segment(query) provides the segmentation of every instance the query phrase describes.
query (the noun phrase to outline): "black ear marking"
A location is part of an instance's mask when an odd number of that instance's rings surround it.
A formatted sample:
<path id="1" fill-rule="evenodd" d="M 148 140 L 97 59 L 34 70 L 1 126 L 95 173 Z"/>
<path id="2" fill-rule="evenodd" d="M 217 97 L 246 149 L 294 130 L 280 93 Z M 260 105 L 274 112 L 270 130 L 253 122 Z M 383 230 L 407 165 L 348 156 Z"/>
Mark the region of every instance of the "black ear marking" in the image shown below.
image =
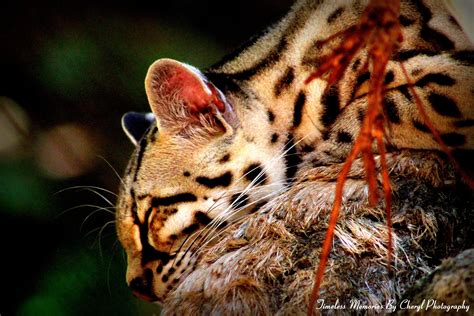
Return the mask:
<path id="1" fill-rule="evenodd" d="M 122 127 L 126 135 L 127 135 L 134 145 L 136 145 L 145 133 L 150 126 L 155 120 L 153 113 L 144 113 L 132 112 L 128 112 L 122 116 Z"/>

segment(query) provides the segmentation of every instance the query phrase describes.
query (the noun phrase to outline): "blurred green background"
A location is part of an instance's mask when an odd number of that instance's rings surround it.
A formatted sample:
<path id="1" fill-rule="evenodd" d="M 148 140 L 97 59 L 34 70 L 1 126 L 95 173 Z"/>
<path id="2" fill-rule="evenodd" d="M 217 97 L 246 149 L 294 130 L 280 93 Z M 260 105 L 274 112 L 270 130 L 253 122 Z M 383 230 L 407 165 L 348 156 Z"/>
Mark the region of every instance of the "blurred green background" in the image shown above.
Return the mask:
<path id="1" fill-rule="evenodd" d="M 120 116 L 129 110 L 146 111 L 147 107 L 143 84 L 147 68 L 155 60 L 162 57 L 175 58 L 202 68 L 209 66 L 231 51 L 253 34 L 284 14 L 293 1 L 287 0 L 241 1 L 227 4 L 216 0 L 135 2 L 123 0 L 99 2 L 79 1 L 66 3 L 22 1 L 2 1 L 0 13 L 1 46 L 0 57 L 2 83 L 0 87 L 0 229 L 2 244 L 2 296 L 0 303 L 0 315 L 148 315 L 159 314 L 159 307 L 133 298 L 125 283 L 125 256 L 115 236 L 114 205 L 119 179 L 116 173 L 121 174 L 133 148 L 120 129 Z"/>

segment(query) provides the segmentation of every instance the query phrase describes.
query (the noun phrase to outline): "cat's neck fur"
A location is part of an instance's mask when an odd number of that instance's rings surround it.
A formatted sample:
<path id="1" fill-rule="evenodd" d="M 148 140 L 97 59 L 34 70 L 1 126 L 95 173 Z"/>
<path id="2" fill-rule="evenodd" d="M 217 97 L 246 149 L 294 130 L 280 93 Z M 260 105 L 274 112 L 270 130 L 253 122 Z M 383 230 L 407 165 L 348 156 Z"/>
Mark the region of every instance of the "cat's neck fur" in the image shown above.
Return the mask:
<path id="1" fill-rule="evenodd" d="M 287 16 L 257 39 L 252 41 L 237 52 L 212 68 L 208 74 L 218 85 L 220 81 L 225 81 L 224 86 L 230 87 L 230 92 L 236 92 L 230 83 L 235 83 L 244 93 L 234 93 L 234 98 L 242 97 L 247 101 L 242 104 L 252 104 L 249 99 L 254 99 L 253 116 L 257 110 L 267 111 L 269 116 L 274 116 L 274 123 L 275 129 L 288 131 L 297 140 L 305 139 L 300 144 L 313 144 L 321 139 L 321 135 L 327 128 L 318 120 L 310 120 L 321 116 L 322 109 L 319 105 L 327 83 L 322 80 L 316 80 L 309 84 L 305 84 L 305 80 L 315 69 L 315 59 L 316 53 L 321 54 L 315 46 L 316 41 L 326 38 L 331 34 L 340 31 L 350 23 L 356 23 L 358 18 L 352 11 L 340 9 L 344 5 L 348 5 L 348 1 L 325 2 L 314 1 L 298 1 Z M 344 21 L 337 21 L 338 16 L 344 14 Z M 365 7 L 362 3 L 357 5 L 360 9 Z"/>

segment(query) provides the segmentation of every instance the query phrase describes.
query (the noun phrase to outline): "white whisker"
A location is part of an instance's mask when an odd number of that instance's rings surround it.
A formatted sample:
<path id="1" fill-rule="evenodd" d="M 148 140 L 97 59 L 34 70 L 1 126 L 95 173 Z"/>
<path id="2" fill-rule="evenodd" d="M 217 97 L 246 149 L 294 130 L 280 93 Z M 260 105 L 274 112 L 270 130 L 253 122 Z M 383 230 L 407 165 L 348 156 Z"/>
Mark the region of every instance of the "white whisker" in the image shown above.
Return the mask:
<path id="1" fill-rule="evenodd" d="M 89 204 L 83 204 L 81 205 L 75 206 L 67 209 L 63 211 L 54 217 L 56 219 L 68 212 L 78 209 L 85 208 L 98 208 L 105 211 L 105 212 L 115 215 L 115 212 L 111 211 L 116 207 L 111 206 L 107 207 L 102 207 L 97 205 Z"/>
<path id="2" fill-rule="evenodd" d="M 122 178 L 113 166 L 103 157 L 99 155 L 97 157 L 103 160 L 112 170 L 119 180 L 120 180 L 121 184 L 125 186 L 125 183 Z"/>
<path id="3" fill-rule="evenodd" d="M 91 189 L 103 191 L 113 195 L 116 197 L 118 196 L 117 194 L 111 191 L 101 187 L 95 186 L 72 186 L 58 191 L 53 194 L 54 195 L 67 191 L 75 189 L 79 189 L 79 191 L 88 189 L 91 190 Z"/>
<path id="4" fill-rule="evenodd" d="M 110 225 L 115 223 L 117 221 L 113 220 L 105 223 L 103 226 L 99 227 L 96 228 L 92 230 L 85 235 L 86 237 L 93 233 L 97 231 L 99 231 L 98 236 L 96 240 L 96 243 L 98 240 L 99 248 L 99 253 L 101 258 L 103 258 L 103 254 L 101 244 L 101 240 L 103 231 Z M 94 243 L 95 245 L 95 242 Z"/>
<path id="5" fill-rule="evenodd" d="M 103 199 L 106 202 L 111 206 L 113 207 L 114 205 L 113 203 L 102 194 L 101 194 L 98 192 L 91 189 L 86 188 L 83 190 L 87 190 L 92 192 Z"/>
<path id="6" fill-rule="evenodd" d="M 241 208 L 236 209 L 225 217 L 221 219 L 221 216 L 218 216 L 212 221 L 216 220 L 217 225 L 215 225 L 211 229 L 211 231 L 208 231 L 206 226 L 206 233 L 202 239 L 202 244 L 197 248 L 196 253 L 197 253 L 213 240 L 218 237 L 218 235 L 213 233 L 217 231 L 219 224 L 226 221 L 230 218 L 235 214 L 243 210 L 243 209 L 253 205 L 257 205 L 258 203 L 267 199 L 268 197 L 275 196 L 275 192 L 272 192 L 263 197 L 252 202 L 248 204 Z M 239 220 L 245 218 L 243 217 L 238 219 L 236 220 Z M 224 211 L 223 214 L 225 213 Z"/>
<path id="7" fill-rule="evenodd" d="M 101 207 L 99 208 L 98 208 L 92 212 L 87 216 L 86 217 L 83 221 L 80 227 L 80 229 L 81 231 L 83 227 L 86 222 L 90 217 L 96 213 L 101 211 L 104 210 L 107 212 L 112 214 L 115 215 L 115 213 L 111 211 L 106 208 Z"/>
<path id="8" fill-rule="evenodd" d="M 206 245 L 216 237 L 209 238 L 218 228 L 220 224 L 224 222 L 245 208 L 242 207 L 232 212 L 233 207 L 240 202 L 239 200 L 254 189 L 259 189 L 256 185 L 270 168 L 283 157 L 287 156 L 289 151 L 293 149 L 297 144 L 303 141 L 304 137 L 286 149 L 278 156 L 272 158 L 266 166 L 262 170 L 240 193 L 229 206 L 214 219 L 211 222 L 206 228 L 199 231 L 196 236 L 187 248 L 186 253 L 190 250 L 195 241 L 201 236 L 197 253 Z M 255 204 L 267 198 L 275 195 L 281 192 L 281 189 L 276 192 L 272 192 L 264 197 L 257 200 L 251 204 Z M 236 185 L 247 175 L 254 171 L 257 167 L 240 176 L 234 185 Z M 208 210 L 206 214 L 217 207 L 216 201 Z M 224 196 L 229 194 L 229 191 L 225 191 L 219 198 L 220 199 Z M 274 184 L 281 184 L 283 190 L 283 184 L 279 181 Z M 248 207 L 249 205 L 244 206 Z"/>

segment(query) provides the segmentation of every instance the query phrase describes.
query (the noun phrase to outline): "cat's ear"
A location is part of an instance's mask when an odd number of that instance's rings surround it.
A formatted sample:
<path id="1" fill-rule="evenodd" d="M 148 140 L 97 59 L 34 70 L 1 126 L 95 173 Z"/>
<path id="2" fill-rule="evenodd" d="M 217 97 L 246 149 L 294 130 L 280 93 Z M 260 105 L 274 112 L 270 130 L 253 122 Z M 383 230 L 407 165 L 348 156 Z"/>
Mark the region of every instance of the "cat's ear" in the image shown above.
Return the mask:
<path id="1" fill-rule="evenodd" d="M 178 132 L 185 130 L 191 126 L 202 125 L 206 125 L 207 129 L 218 129 L 222 130 L 235 128 L 237 123 L 237 119 L 233 110 L 223 94 L 211 83 L 206 78 L 199 70 L 192 66 L 169 59 L 160 59 L 151 65 L 148 71 L 145 81 L 145 86 L 148 99 L 152 111 L 156 116 L 160 130 Z"/>
<path id="2" fill-rule="evenodd" d="M 140 140 L 153 122 L 155 122 L 155 117 L 153 113 L 148 113 L 128 112 L 122 116 L 122 120 L 121 121 L 123 129 L 126 135 L 127 135 L 134 145 L 137 145 Z"/>

